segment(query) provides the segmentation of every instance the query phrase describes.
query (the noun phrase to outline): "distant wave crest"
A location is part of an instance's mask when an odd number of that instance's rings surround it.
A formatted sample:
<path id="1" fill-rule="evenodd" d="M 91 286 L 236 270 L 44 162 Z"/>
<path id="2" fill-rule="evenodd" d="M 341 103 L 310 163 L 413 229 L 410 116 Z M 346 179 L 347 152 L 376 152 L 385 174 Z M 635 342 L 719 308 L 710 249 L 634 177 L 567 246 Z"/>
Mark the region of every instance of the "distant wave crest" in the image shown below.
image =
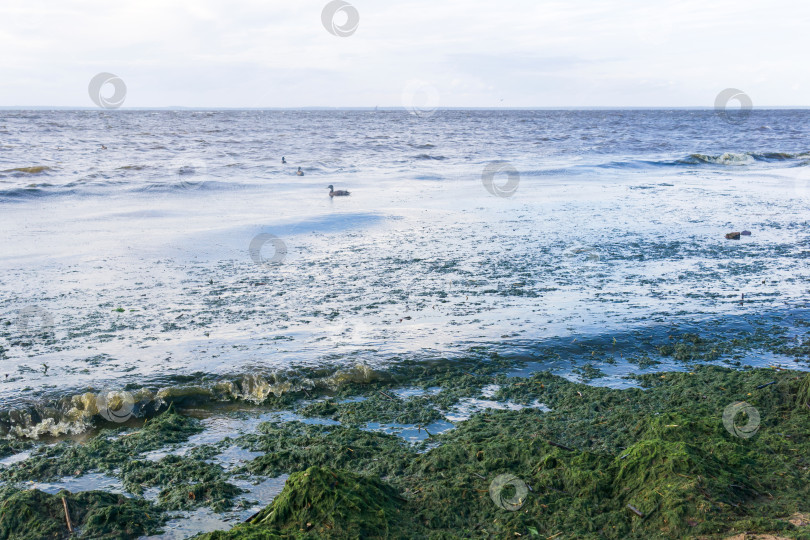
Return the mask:
<path id="1" fill-rule="evenodd" d="M 735 166 L 751 164 L 757 162 L 781 162 L 785 161 L 806 159 L 810 158 L 810 152 L 800 153 L 768 152 L 748 152 L 744 153 L 724 153 L 720 155 L 692 154 L 676 163 L 681 164 L 697 165 L 705 164 Z"/>
<path id="2" fill-rule="evenodd" d="M 759 164 L 764 165 L 771 163 L 781 166 L 789 165 L 794 166 L 810 165 L 810 152 L 797 153 L 775 152 L 747 152 L 739 153 L 727 152 L 722 154 L 715 155 L 696 153 L 677 159 L 640 159 L 616 160 L 600 164 L 596 168 L 609 169 L 640 169 L 666 167 L 717 166 L 743 166 Z"/>
<path id="3" fill-rule="evenodd" d="M 47 173 L 53 170 L 50 166 L 37 165 L 39 166 L 21 167 L 13 168 L 0 171 L 0 174 L 9 174 L 14 176 L 18 176 L 37 175 Z"/>

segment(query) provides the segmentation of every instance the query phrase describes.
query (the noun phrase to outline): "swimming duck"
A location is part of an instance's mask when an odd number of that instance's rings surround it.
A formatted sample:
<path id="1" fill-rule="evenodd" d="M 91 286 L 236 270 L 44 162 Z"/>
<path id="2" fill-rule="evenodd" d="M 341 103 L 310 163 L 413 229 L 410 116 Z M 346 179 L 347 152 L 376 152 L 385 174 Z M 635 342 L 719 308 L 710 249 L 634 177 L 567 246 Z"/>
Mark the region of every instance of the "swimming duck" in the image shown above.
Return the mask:
<path id="1" fill-rule="evenodd" d="M 296 174 L 298 175 L 296 176 L 304 176 L 304 172 L 302 170 L 299 166 Z"/>
<path id="2" fill-rule="evenodd" d="M 285 158 L 283 155 L 281 162 L 282 164 L 286 164 L 287 163 Z"/>
<path id="3" fill-rule="evenodd" d="M 350 192 L 345 190 L 341 190 L 335 191 L 333 185 L 329 185 L 327 189 L 330 189 L 329 195 L 330 197 L 341 196 L 349 196 Z"/>

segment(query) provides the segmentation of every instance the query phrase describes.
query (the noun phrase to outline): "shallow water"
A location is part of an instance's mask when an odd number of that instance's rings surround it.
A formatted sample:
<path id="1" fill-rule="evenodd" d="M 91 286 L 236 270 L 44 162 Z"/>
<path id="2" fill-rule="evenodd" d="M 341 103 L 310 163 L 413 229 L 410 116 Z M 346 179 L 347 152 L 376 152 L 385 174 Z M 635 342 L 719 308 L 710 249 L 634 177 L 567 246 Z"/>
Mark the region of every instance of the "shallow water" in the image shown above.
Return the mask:
<path id="1" fill-rule="evenodd" d="M 556 340 L 591 339 L 621 358 L 635 346 L 633 332 L 665 333 L 667 327 L 723 319 L 737 325 L 766 316 L 786 320 L 806 306 L 809 280 L 807 207 L 810 202 L 810 111 L 755 111 L 744 124 L 728 123 L 710 111 L 440 111 L 426 119 L 399 112 L 317 111 L 81 112 L 1 111 L 0 122 L 0 411 L 88 389 L 192 384 L 224 376 L 261 373 L 266 379 L 291 366 L 386 364 L 395 358 L 463 355 L 471 345 L 487 345 L 502 351 L 525 351 Z M 507 160 L 520 177 L 512 197 L 495 197 L 481 181 L 486 165 L 495 160 Z M 605 366 L 606 384 L 619 385 L 634 366 L 622 362 Z M 258 251 L 250 243 L 263 232 L 279 238 Z M 352 191 L 351 197 L 329 199 L 326 185 Z M 751 230 L 739 241 L 725 240 L 726 231 Z M 571 372 L 564 357 L 554 365 L 537 366 Z M 750 363 L 763 365 L 784 360 L 755 357 Z M 496 175 L 494 188 L 503 188 L 508 177 Z M 300 165 L 307 176 L 293 176 Z"/>
<path id="2" fill-rule="evenodd" d="M 202 532 L 209 532 L 219 530 L 227 530 L 235 525 L 245 521 L 267 505 L 281 492 L 289 475 L 285 475 L 265 480 L 256 485 L 246 482 L 235 481 L 232 483 L 248 491 L 238 499 L 250 499 L 256 503 L 244 509 L 231 511 L 223 513 L 217 513 L 205 507 L 183 512 L 176 512 L 176 517 L 168 521 L 163 528 L 163 533 L 141 538 L 152 540 L 181 540 Z"/>

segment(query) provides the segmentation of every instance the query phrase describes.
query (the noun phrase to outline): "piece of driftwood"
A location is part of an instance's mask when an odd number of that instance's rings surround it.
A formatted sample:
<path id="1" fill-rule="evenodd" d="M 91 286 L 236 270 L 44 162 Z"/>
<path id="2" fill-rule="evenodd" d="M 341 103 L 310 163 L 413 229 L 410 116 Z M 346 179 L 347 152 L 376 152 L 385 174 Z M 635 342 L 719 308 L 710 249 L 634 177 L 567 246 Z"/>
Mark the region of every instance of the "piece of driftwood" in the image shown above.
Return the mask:
<path id="1" fill-rule="evenodd" d="M 244 522 L 244 523 L 248 523 L 250 522 L 261 513 L 262 510 L 260 510 L 246 519 Z"/>
<path id="2" fill-rule="evenodd" d="M 65 497 L 61 498 L 63 504 L 65 515 L 68 530 L 72 535 L 73 531 L 72 523 L 71 521 L 67 504 Z"/>
<path id="3" fill-rule="evenodd" d="M 566 446 L 549 440 L 548 443 L 549 444 L 556 447 L 569 451 L 577 451 L 574 449 Z"/>
<path id="4" fill-rule="evenodd" d="M 637 508 L 630 504 L 627 504 L 627 508 L 631 510 L 633 512 L 640 517 L 644 517 L 644 514 L 639 510 Z"/>

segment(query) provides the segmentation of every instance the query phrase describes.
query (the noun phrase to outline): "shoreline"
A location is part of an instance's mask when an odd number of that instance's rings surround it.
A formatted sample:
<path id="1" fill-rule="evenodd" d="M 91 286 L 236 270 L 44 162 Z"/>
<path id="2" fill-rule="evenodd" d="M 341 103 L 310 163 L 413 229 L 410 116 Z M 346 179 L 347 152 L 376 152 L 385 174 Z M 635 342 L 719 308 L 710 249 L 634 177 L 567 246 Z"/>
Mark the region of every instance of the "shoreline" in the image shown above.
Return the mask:
<path id="1" fill-rule="evenodd" d="M 462 361 L 405 364 L 392 374 L 361 367 L 332 373 L 329 384 L 287 387 L 282 393 L 265 392 L 263 402 L 246 407 L 232 401 L 201 409 L 190 390 L 147 419 L 102 430 L 81 443 L 67 441 L 45 445 L 4 439 L 0 459 L 12 461 L 0 469 L 0 534 L 19 539 L 22 531 L 53 531 L 56 539 L 67 533 L 61 498 L 76 514 L 74 524 L 122 538 L 174 530 L 186 535 L 212 529 L 185 530 L 181 517 L 195 511 L 222 516 L 220 530 L 252 517 L 251 522 L 204 538 L 302 538 L 403 537 L 672 538 L 725 538 L 741 533 L 775 534 L 786 538 L 807 538 L 810 529 L 790 522 L 804 523 L 810 475 L 810 375 L 800 370 L 732 366 L 740 352 L 780 346 L 798 362 L 810 358 L 805 332 L 788 346 L 774 328 L 773 333 L 747 342 L 729 334 L 726 341 L 684 332 L 668 342 L 641 344 L 677 361 L 684 369 L 629 376 L 638 387 L 612 388 L 575 382 L 546 371 L 520 371 L 519 361 L 484 349 Z M 47 493 L 24 487 L 90 474 L 116 480 L 125 494 L 92 491 Z M 244 491 L 278 478 L 273 495 Z M 117 512 L 124 512 L 142 528 L 124 531 Z M 729 422 L 727 408 L 740 401 L 753 408 L 733 411 Z M 706 365 L 721 358 L 733 367 Z M 748 432 L 756 410 L 757 430 Z"/>
<path id="2" fill-rule="evenodd" d="M 801 336 L 810 319 L 810 308 L 795 308 L 761 313 L 754 319 L 745 313 L 736 316 L 704 317 L 695 322 L 662 318 L 647 325 L 589 334 L 582 332 L 535 341 L 517 340 L 468 346 L 451 351 L 423 351 L 409 355 L 384 355 L 371 348 L 354 358 L 324 358 L 316 364 L 308 363 L 290 364 L 285 368 L 256 366 L 250 372 L 210 373 L 199 371 L 158 376 L 151 380 L 140 377 L 115 383 L 103 382 L 89 386 L 54 389 L 35 400 L 21 401 L 9 408 L 0 409 L 0 439 L 7 437 L 58 442 L 63 439 L 80 440 L 95 433 L 98 427 L 115 427 L 125 422 L 133 426 L 166 410 L 172 405 L 188 408 L 215 408 L 224 403 L 280 408 L 294 406 L 299 399 L 333 395 L 348 383 L 375 379 L 406 385 L 422 367 L 476 370 L 479 365 L 491 363 L 494 354 L 499 359 L 498 366 L 513 376 L 548 370 L 571 381 L 620 388 L 638 385 L 630 375 L 688 369 L 688 364 L 696 362 L 740 368 L 774 366 L 810 371 L 810 363 L 800 361 L 810 357 L 810 344 Z M 126 418 L 110 418 L 99 412 L 107 400 L 125 407 Z M 5 379 L 13 383 L 22 375 Z"/>

